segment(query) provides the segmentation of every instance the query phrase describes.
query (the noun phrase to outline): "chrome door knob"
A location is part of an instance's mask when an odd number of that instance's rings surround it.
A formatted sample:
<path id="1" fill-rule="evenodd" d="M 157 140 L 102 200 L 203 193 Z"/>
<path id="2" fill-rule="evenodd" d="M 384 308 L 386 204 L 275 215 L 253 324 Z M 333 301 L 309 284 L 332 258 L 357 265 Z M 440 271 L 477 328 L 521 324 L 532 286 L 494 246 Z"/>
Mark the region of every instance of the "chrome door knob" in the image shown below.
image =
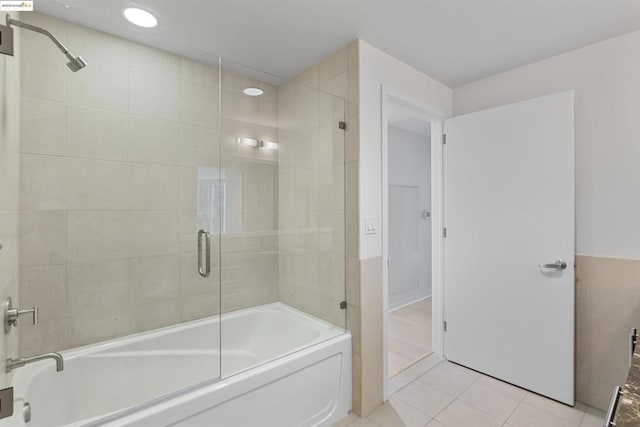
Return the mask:
<path id="1" fill-rule="evenodd" d="M 538 264 L 539 268 L 542 269 L 548 269 L 563 270 L 567 268 L 567 263 L 563 260 L 559 259 L 561 260 L 557 260 L 555 263 L 549 264 Z"/>

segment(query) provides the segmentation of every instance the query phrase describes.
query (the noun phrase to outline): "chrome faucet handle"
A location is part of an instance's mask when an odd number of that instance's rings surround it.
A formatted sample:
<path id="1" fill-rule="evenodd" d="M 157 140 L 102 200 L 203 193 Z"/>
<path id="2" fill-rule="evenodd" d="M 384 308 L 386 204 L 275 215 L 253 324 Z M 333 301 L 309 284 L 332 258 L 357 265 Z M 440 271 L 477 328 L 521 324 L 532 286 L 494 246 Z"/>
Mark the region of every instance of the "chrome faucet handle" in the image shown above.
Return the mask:
<path id="1" fill-rule="evenodd" d="M 30 309 L 26 309 L 22 310 L 13 307 L 12 299 L 8 297 L 4 304 L 4 325 L 5 333 L 9 332 L 12 326 L 17 326 L 19 316 L 27 314 L 32 314 L 32 322 L 35 326 L 38 322 L 38 307 L 34 307 Z"/>

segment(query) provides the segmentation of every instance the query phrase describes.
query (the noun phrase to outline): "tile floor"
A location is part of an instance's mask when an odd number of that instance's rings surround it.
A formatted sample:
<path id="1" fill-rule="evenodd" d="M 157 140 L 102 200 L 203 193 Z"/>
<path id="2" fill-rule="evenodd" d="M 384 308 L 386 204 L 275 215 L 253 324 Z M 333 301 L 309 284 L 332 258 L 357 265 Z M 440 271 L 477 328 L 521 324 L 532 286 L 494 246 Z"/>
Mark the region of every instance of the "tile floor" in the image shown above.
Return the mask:
<path id="1" fill-rule="evenodd" d="M 601 411 L 578 403 L 574 408 L 570 407 L 441 359 L 433 355 L 409 369 L 416 375 L 401 388 L 393 394 L 388 402 L 369 416 L 362 419 L 352 414 L 338 423 L 335 427 L 538 427 L 602 427 L 604 415 Z M 401 376 L 410 376 L 411 372 L 404 372 Z"/>
<path id="2" fill-rule="evenodd" d="M 431 328 L 432 330 L 431 297 L 389 312 L 388 339 L 388 374 L 391 378 L 432 352 Z"/>

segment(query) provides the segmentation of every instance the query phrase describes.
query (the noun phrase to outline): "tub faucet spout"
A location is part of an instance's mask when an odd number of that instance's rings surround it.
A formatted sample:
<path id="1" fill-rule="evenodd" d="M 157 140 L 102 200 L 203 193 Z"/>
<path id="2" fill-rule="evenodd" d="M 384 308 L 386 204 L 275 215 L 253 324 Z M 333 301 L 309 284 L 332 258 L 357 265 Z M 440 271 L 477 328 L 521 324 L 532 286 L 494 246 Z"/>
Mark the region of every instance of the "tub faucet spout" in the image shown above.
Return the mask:
<path id="1" fill-rule="evenodd" d="M 5 372 L 8 373 L 15 369 L 26 365 L 32 363 L 47 359 L 54 359 L 56 363 L 56 371 L 59 372 L 63 371 L 64 367 L 64 360 L 62 356 L 58 353 L 46 353 L 44 354 L 38 355 L 30 357 L 26 357 L 14 359 L 10 358 L 6 359 L 6 365 Z"/>

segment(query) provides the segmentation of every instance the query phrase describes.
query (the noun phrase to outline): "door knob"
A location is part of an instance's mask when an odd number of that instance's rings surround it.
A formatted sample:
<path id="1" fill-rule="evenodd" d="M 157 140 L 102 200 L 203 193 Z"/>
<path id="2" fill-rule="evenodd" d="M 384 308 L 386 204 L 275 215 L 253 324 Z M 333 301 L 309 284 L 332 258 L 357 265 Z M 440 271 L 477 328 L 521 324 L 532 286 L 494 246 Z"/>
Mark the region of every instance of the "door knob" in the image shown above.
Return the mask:
<path id="1" fill-rule="evenodd" d="M 561 260 L 557 260 L 555 263 L 549 264 L 538 264 L 539 268 L 542 269 L 549 269 L 562 270 L 566 269 L 567 265 L 566 261 L 559 259 Z"/>

